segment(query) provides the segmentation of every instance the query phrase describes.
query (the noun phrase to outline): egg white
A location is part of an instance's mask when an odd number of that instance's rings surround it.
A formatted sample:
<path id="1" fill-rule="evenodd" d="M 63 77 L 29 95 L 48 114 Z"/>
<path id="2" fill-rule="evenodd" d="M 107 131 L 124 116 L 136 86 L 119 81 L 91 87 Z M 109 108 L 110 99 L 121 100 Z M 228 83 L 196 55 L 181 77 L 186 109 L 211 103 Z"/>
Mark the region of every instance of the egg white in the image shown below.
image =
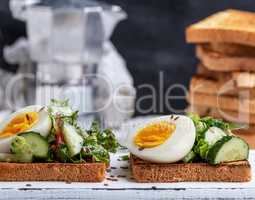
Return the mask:
<path id="1" fill-rule="evenodd" d="M 186 116 L 182 115 L 169 115 L 165 116 L 156 118 L 150 120 L 145 123 L 128 128 L 127 125 L 125 128 L 127 132 L 126 145 L 130 152 L 141 159 L 157 163 L 171 163 L 176 162 L 180 160 L 187 155 L 192 148 L 195 142 L 196 130 L 194 124 L 192 120 Z M 176 129 L 166 141 L 162 144 L 158 146 L 151 148 L 146 148 L 142 150 L 134 143 L 134 139 L 138 131 L 142 128 L 152 123 L 160 122 L 161 121 L 167 121 L 176 125 Z"/>
<path id="2" fill-rule="evenodd" d="M 43 137 L 47 137 L 51 129 L 52 123 L 47 111 L 43 106 L 37 105 L 31 105 L 33 106 L 28 106 L 21 109 L 13 113 L 9 116 L 4 119 L 0 124 L 0 133 L 14 117 L 20 114 L 30 112 L 39 112 L 38 121 L 30 129 L 26 130 L 26 132 L 30 131 L 34 131 L 40 133 Z M 9 153 L 10 151 L 10 146 L 13 139 L 16 135 L 15 135 L 8 137 L 4 138 L 0 138 L 0 153 Z"/>

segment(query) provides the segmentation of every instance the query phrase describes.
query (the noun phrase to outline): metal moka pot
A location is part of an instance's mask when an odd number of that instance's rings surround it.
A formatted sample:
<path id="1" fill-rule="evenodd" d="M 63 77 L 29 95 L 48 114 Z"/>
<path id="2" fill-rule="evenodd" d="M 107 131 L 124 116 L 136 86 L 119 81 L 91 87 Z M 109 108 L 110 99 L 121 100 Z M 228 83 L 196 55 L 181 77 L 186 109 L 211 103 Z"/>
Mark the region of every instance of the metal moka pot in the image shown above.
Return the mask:
<path id="1" fill-rule="evenodd" d="M 20 0 L 12 0 L 10 5 L 13 15 L 18 18 L 26 21 L 29 49 L 29 54 L 34 67 L 30 72 L 34 74 L 36 90 L 29 87 L 33 85 L 31 82 L 25 87 L 29 92 L 30 96 L 36 96 L 34 103 L 43 104 L 48 104 L 51 98 L 69 98 L 76 109 L 78 109 L 85 115 L 94 115 L 96 106 L 95 103 L 98 96 L 98 79 L 97 75 L 98 69 L 105 51 L 105 44 L 110 43 L 109 39 L 117 23 L 121 20 L 125 19 L 126 15 L 120 7 L 108 5 L 94 1 L 80 0 L 56 0 L 52 1 L 48 0 L 40 1 L 36 0 L 32 1 L 23 1 L 23 5 Z"/>

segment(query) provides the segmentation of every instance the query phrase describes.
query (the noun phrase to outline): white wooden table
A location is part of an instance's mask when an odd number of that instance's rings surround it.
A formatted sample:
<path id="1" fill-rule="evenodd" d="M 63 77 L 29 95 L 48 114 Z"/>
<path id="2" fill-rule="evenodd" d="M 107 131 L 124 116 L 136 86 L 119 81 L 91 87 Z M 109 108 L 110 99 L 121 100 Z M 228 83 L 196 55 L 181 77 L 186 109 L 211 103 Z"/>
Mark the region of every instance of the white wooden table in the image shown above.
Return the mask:
<path id="1" fill-rule="evenodd" d="M 120 153 L 112 157 L 112 162 L 111 166 L 114 167 L 107 174 L 107 179 L 101 183 L 75 183 L 53 182 L 0 182 L 0 199 L 78 199 L 107 199 L 112 200 L 116 199 L 120 200 L 127 199 L 170 199 L 195 198 L 193 199 L 202 198 L 239 198 L 255 199 L 255 150 L 251 151 L 249 159 L 252 165 L 253 175 L 252 181 L 247 183 L 173 183 L 155 184 L 157 183 L 150 184 L 136 183 L 131 178 L 130 172 L 128 168 L 129 166 L 127 161 L 122 161 L 118 158 L 124 153 Z"/>

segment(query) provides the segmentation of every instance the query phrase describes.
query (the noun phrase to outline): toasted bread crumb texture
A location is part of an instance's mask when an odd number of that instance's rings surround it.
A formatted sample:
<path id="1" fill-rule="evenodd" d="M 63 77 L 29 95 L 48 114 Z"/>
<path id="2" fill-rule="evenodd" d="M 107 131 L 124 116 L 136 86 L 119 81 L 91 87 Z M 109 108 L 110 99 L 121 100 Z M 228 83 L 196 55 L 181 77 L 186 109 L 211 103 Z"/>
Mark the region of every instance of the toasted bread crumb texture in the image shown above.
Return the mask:
<path id="1" fill-rule="evenodd" d="M 255 14 L 251 12 L 233 10 L 228 10 L 222 11 L 208 17 L 201 21 L 190 26 L 186 30 L 186 38 L 187 42 L 193 43 L 216 42 L 226 42 L 242 44 L 248 45 L 255 46 Z"/>
<path id="2" fill-rule="evenodd" d="M 104 180 L 106 167 L 104 163 L 98 163 L 76 164 L 52 163 L 31 163 L 27 164 L 15 163 L 0 163 L 0 181 L 55 181 L 78 182 L 100 182 Z"/>
<path id="3" fill-rule="evenodd" d="M 199 181 L 203 182 L 207 181 L 212 182 L 246 182 L 251 180 L 251 169 L 250 165 L 248 161 L 242 161 L 232 162 L 227 164 L 223 164 L 216 166 L 212 166 L 208 164 L 204 163 L 189 163 L 185 164 L 181 163 L 169 164 L 156 164 L 145 162 L 137 157 L 131 156 L 131 166 L 134 179 L 138 182 L 148 183 L 151 182 L 180 182 Z"/>

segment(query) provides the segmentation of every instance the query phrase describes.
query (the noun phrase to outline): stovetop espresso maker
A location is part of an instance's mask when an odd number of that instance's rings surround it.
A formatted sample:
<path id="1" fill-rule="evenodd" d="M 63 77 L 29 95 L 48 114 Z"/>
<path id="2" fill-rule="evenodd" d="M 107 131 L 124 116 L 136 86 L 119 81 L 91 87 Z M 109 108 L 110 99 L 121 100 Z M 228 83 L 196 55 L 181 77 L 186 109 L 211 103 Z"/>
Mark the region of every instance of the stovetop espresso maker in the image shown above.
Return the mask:
<path id="1" fill-rule="evenodd" d="M 107 124 L 113 126 L 121 120 L 128 118 L 132 115 L 134 108 L 135 91 L 132 85 L 132 79 L 127 70 L 123 69 L 127 73 L 128 81 L 124 81 L 121 87 L 118 87 L 117 96 L 113 97 L 116 92 L 116 88 L 111 79 L 107 75 L 107 69 L 104 69 L 103 62 L 103 58 L 113 51 L 113 65 L 115 57 L 120 60 L 116 51 L 109 39 L 117 23 L 126 18 L 125 12 L 118 6 L 108 5 L 94 1 L 82 0 L 56 0 L 52 1 L 48 0 L 41 1 L 35 0 L 24 1 L 16 0 L 12 0 L 10 6 L 15 17 L 25 21 L 27 26 L 29 61 L 24 64 L 20 68 L 23 75 L 22 81 L 25 97 L 25 104 L 48 104 L 51 98 L 65 99 L 68 98 L 75 109 L 79 109 L 82 116 L 86 118 L 99 118 Z M 117 104 L 113 104 L 116 99 Z"/>

